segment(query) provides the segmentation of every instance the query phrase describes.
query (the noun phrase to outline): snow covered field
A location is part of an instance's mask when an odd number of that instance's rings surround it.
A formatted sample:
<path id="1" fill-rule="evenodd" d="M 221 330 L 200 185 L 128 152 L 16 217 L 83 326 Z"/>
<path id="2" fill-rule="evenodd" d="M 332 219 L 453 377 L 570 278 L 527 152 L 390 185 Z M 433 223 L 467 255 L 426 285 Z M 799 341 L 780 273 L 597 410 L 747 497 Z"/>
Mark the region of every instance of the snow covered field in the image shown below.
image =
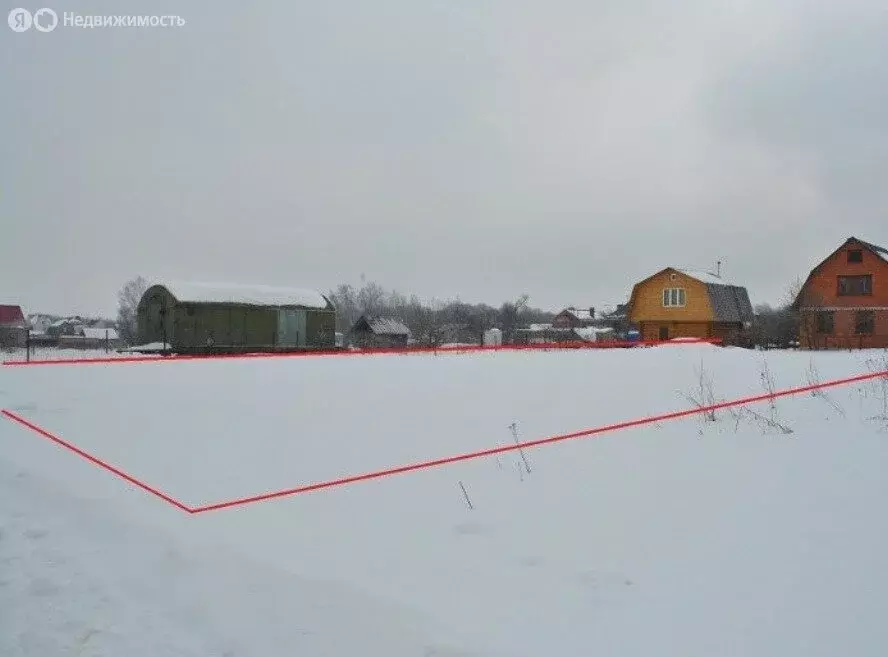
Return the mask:
<path id="1" fill-rule="evenodd" d="M 526 450 L 530 473 L 517 452 L 198 515 L 187 515 L 8 420 L 0 420 L 0 655 L 359 655 L 388 656 L 673 655 L 685 657 L 883 655 L 888 639 L 888 523 L 881 507 L 888 494 L 888 422 L 885 404 L 888 382 L 877 380 L 751 407 L 761 416 L 720 411 L 713 422 L 699 416 Z M 652 349 L 303 358 L 0 368 L 0 404 L 190 505 L 200 505 L 513 442 L 512 422 L 522 441 L 685 408 L 688 394 L 700 398 L 701 364 L 717 401 L 765 392 L 764 361 L 777 389 L 808 384 L 813 363 L 821 381 L 888 368 L 885 352 L 825 353 L 761 352 L 687 344 Z"/>

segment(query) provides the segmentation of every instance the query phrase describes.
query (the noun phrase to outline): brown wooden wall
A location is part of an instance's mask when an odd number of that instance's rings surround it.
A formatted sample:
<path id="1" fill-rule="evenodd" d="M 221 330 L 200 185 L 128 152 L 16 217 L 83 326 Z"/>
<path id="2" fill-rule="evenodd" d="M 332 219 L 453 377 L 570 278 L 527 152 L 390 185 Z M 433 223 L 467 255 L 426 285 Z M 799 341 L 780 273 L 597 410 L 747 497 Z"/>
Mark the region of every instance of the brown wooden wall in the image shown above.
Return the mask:
<path id="1" fill-rule="evenodd" d="M 706 285 L 699 281 L 674 270 L 667 270 L 636 285 L 633 291 L 632 304 L 630 311 L 630 321 L 639 324 L 643 322 L 712 322 L 713 314 Z M 663 288 L 680 287 L 686 289 L 686 306 L 681 308 L 664 307 L 662 303 Z M 673 274 L 677 277 L 674 281 L 670 278 Z"/>
<path id="2" fill-rule="evenodd" d="M 705 322 L 673 322 L 651 321 L 639 323 L 639 330 L 641 334 L 641 339 L 647 341 L 660 340 L 660 328 L 665 326 L 668 330 L 668 339 L 680 337 L 706 338 L 712 336 L 712 327 L 711 323 Z"/>

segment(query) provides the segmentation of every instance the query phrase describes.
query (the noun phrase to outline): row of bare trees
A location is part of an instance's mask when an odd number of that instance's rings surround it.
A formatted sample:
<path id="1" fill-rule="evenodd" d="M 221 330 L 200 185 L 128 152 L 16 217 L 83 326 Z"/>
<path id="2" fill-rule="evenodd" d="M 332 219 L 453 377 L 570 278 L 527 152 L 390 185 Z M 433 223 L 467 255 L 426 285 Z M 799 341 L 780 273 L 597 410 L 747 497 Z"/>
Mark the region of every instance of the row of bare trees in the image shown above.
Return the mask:
<path id="1" fill-rule="evenodd" d="M 766 304 L 761 304 L 755 307 L 755 318 L 750 336 L 751 342 L 756 346 L 786 348 L 802 341 L 817 341 L 817 314 L 812 312 L 801 313 L 793 305 L 803 290 L 803 281 L 797 278 L 789 287 L 777 307 Z M 800 305 L 809 306 L 822 305 L 823 299 L 814 292 L 808 291 Z"/>
<path id="2" fill-rule="evenodd" d="M 423 344 L 435 344 L 445 339 L 446 329 L 460 330 L 465 334 L 479 337 L 486 329 L 499 328 L 504 332 L 504 339 L 508 340 L 516 328 L 529 323 L 551 321 L 554 314 L 531 307 L 526 294 L 495 307 L 487 304 L 471 304 L 458 300 L 440 301 L 436 300 L 424 301 L 415 295 L 408 297 L 396 291 L 388 291 L 374 282 L 367 282 L 358 288 L 348 284 L 342 284 L 330 292 L 329 296 L 337 309 L 337 331 L 346 332 L 362 314 L 386 316 L 399 319 L 410 329 L 414 339 Z"/>

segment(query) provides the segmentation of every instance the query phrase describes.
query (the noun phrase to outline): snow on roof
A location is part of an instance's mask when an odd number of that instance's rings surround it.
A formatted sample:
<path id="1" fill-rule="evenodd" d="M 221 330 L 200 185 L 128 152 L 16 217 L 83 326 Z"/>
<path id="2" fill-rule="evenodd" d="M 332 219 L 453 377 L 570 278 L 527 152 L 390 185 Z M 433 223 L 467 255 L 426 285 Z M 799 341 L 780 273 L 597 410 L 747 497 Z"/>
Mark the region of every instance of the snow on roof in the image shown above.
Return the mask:
<path id="1" fill-rule="evenodd" d="M 701 270 L 681 269 L 676 270 L 703 283 L 710 284 L 731 286 L 734 285 L 732 282 L 728 281 L 713 273 Z"/>
<path id="2" fill-rule="evenodd" d="M 172 346 L 168 343 L 154 342 L 122 349 L 119 350 L 120 353 L 133 353 L 142 351 L 146 352 L 153 351 L 170 351 Z"/>
<path id="3" fill-rule="evenodd" d="M 303 306 L 309 308 L 325 309 L 329 307 L 327 299 L 318 291 L 296 288 L 220 283 L 187 282 L 158 283 L 166 288 L 179 302 L 192 303 L 232 303 L 265 306 Z"/>
<path id="4" fill-rule="evenodd" d="M 884 260 L 888 261 L 888 249 L 872 243 L 866 242 L 862 240 L 856 240 L 858 241 L 866 246 Z"/>
<path id="5" fill-rule="evenodd" d="M 54 321 L 49 325 L 55 327 L 60 327 L 71 324 L 79 324 L 83 322 L 78 318 L 64 318 Z"/>
<path id="6" fill-rule="evenodd" d="M 612 328 L 586 327 L 578 327 L 571 330 L 577 335 L 577 336 L 584 340 L 591 341 L 596 341 L 598 334 L 606 334 L 614 332 Z"/>
<path id="7" fill-rule="evenodd" d="M 593 318 L 589 309 L 566 308 L 564 312 L 566 312 L 572 315 L 577 319 L 582 321 L 594 319 Z"/>
<path id="8" fill-rule="evenodd" d="M 372 332 L 377 335 L 410 335 L 409 328 L 398 320 L 392 318 L 382 317 L 367 317 L 366 321 Z"/>

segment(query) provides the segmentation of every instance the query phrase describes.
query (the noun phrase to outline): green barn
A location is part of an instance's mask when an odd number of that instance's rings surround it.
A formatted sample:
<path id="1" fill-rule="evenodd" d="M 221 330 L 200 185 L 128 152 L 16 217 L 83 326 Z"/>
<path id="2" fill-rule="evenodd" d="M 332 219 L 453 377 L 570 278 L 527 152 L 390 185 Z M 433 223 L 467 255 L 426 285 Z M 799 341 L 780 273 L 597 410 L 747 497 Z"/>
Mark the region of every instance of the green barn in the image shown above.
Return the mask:
<path id="1" fill-rule="evenodd" d="M 139 339 L 142 344 L 164 343 L 175 353 L 229 353 L 290 351 L 333 348 L 335 344 L 335 308 L 327 297 L 317 291 L 274 287 L 200 283 L 179 283 L 168 282 L 151 285 L 145 292 L 138 305 L 137 316 Z"/>

